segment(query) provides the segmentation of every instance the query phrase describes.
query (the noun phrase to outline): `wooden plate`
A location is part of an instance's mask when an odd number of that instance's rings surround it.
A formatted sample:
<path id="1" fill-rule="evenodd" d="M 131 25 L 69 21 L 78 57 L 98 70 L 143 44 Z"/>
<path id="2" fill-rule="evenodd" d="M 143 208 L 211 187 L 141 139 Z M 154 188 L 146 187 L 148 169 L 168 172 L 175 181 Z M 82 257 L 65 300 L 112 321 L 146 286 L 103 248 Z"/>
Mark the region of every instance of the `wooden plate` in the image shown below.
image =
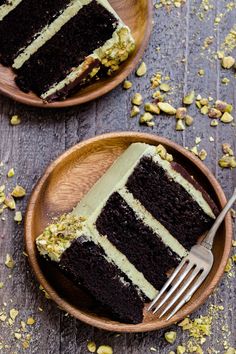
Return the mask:
<path id="1" fill-rule="evenodd" d="M 215 260 L 212 270 L 206 280 L 188 304 L 186 304 L 170 321 L 160 320 L 155 316 L 145 313 L 143 324 L 131 325 L 113 321 L 102 313 L 98 312 L 97 306 L 89 296 L 79 288 L 75 287 L 51 264 L 40 257 L 35 246 L 35 239 L 51 221 L 53 217 L 72 210 L 72 209 L 104 173 L 117 157 L 133 142 L 144 142 L 155 145 L 162 144 L 174 155 L 174 159 L 182 164 L 205 188 L 221 209 L 225 205 L 226 199 L 223 190 L 215 178 L 202 162 L 182 147 L 164 138 L 147 134 L 126 132 L 102 135 L 80 143 L 63 154 L 49 166 L 35 188 L 29 201 L 25 224 L 25 239 L 27 252 L 29 256 L 29 260 L 37 278 L 53 300 L 63 309 L 75 317 L 91 325 L 108 330 L 123 332 L 138 332 L 154 330 L 173 324 L 191 313 L 204 303 L 219 281 L 223 273 L 230 252 L 232 236 L 232 226 L 230 214 L 227 216 L 217 235 L 213 249 Z"/>
<path id="2" fill-rule="evenodd" d="M 121 83 L 131 72 L 135 67 L 142 56 L 150 35 L 152 24 L 152 0 L 110 0 L 111 4 L 123 20 L 131 29 L 133 35 L 136 41 L 136 49 L 126 62 L 122 63 L 120 70 L 115 73 L 112 77 L 100 80 L 79 91 L 74 95 L 68 98 L 64 101 L 60 101 L 46 104 L 38 97 L 32 93 L 27 94 L 21 91 L 16 85 L 14 81 L 14 75 L 11 69 L 4 67 L 0 64 L 0 92 L 5 95 L 15 100 L 28 105 L 49 108 L 56 108 L 72 106 L 81 104 L 95 99 L 109 92 Z"/>

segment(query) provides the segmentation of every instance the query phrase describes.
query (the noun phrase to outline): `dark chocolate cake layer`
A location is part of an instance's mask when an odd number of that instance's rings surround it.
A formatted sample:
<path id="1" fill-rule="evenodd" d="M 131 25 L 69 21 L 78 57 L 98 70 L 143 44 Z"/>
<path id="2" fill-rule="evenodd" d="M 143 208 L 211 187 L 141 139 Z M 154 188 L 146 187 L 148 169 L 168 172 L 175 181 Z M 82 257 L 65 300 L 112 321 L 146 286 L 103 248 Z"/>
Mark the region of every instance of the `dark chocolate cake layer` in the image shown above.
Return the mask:
<path id="1" fill-rule="evenodd" d="M 106 236 L 115 247 L 128 258 L 131 263 L 135 265 L 135 266 L 156 289 L 160 289 L 163 286 L 167 279 L 166 274 L 170 269 L 176 267 L 180 260 L 162 241 L 153 231 L 140 220 L 137 217 L 132 209 L 127 204 L 118 193 L 113 193 L 107 202 L 96 222 L 96 227 L 100 234 Z"/>
<path id="2" fill-rule="evenodd" d="M 157 164 L 150 157 L 143 157 L 133 173 L 129 178 L 126 185 L 128 189 L 159 222 L 188 250 L 194 245 L 202 234 L 211 227 L 213 220 L 202 210 L 198 204 L 181 185 L 170 179 L 162 167 Z"/>
<path id="3" fill-rule="evenodd" d="M 63 26 L 60 31 L 56 34 L 27 61 L 20 69 L 16 71 L 18 75 L 16 82 L 21 89 L 27 92 L 31 90 L 40 95 L 47 91 L 52 85 L 64 79 L 66 75 L 70 72 L 71 68 L 79 66 L 89 54 L 93 53 L 93 51 L 104 44 L 107 40 L 111 38 L 118 20 L 107 10 L 94 0 L 92 2 L 81 9 L 78 14 Z"/>
<path id="4" fill-rule="evenodd" d="M 2 64 L 9 66 L 11 65 L 18 54 L 20 49 L 23 48 L 29 44 L 37 33 L 41 31 L 44 27 L 53 21 L 68 4 L 70 0 L 29 0 L 24 0 L 1 21 L 0 22 L 0 59 Z"/>
<path id="5" fill-rule="evenodd" d="M 142 322 L 143 314 L 143 302 L 136 289 L 129 280 L 126 275 L 119 270 L 116 266 L 106 260 L 102 248 L 98 246 L 81 235 L 80 237 L 73 241 L 72 245 L 63 253 L 60 261 L 59 266 L 76 285 L 82 284 L 99 302 L 109 308 L 116 318 L 124 322 L 131 323 L 138 323 Z M 119 278 L 122 277 L 123 281 Z"/>

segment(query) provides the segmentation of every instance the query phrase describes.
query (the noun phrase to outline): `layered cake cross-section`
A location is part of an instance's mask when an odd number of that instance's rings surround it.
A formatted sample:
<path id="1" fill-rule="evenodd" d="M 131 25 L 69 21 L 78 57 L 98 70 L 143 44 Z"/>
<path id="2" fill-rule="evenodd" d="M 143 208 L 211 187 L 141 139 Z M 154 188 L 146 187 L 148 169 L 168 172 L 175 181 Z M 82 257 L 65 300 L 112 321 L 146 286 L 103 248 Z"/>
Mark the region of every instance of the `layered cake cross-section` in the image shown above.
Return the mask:
<path id="1" fill-rule="evenodd" d="M 84 85 L 102 76 L 111 74 L 119 68 L 121 63 L 126 60 L 135 47 L 135 43 L 129 28 L 124 24 L 107 0 L 40 0 L 8 0 L 0 2 L 0 60 L 3 65 L 11 66 L 16 74 L 15 82 L 25 92 L 32 91 L 46 101 L 51 101 L 65 98 L 79 87 Z"/>
<path id="2" fill-rule="evenodd" d="M 37 246 L 40 253 L 58 264 L 59 268 L 77 285 L 81 284 L 93 295 L 96 300 L 108 308 L 114 319 L 129 323 L 138 323 L 142 321 L 144 303 L 153 299 L 166 281 L 169 273 L 181 260 L 198 240 L 201 235 L 211 227 L 218 212 L 216 205 L 205 191 L 182 166 L 172 160 L 172 156 L 168 154 L 163 146 L 153 146 L 142 143 L 134 143 L 127 149 L 92 188 L 72 212 L 59 218 L 44 231 L 36 240 Z"/>

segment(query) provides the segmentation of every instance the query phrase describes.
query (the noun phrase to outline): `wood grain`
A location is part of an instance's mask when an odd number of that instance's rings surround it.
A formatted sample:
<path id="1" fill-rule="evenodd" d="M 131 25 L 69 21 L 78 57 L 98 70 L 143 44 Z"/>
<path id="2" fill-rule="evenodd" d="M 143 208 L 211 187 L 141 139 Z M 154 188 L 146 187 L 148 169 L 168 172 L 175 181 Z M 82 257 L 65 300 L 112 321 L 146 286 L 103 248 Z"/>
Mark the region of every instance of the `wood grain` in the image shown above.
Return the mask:
<path id="1" fill-rule="evenodd" d="M 111 0 L 111 4 L 125 23 L 130 27 L 136 43 L 136 49 L 128 59 L 122 64 L 120 69 L 115 74 L 108 78 L 103 79 L 96 82 L 79 91 L 76 94 L 61 102 L 45 103 L 41 99 L 31 92 L 27 93 L 22 92 L 17 86 L 14 81 L 14 75 L 11 69 L 4 67 L 0 64 L 0 92 L 13 99 L 19 102 L 29 105 L 46 108 L 55 108 L 72 106 L 81 104 L 95 99 L 109 92 L 121 83 L 131 72 L 135 67 L 140 59 L 147 45 L 151 30 L 152 24 L 152 7 L 151 0 Z"/>
<path id="2" fill-rule="evenodd" d="M 61 156 L 49 166 L 35 188 L 29 201 L 25 221 L 25 239 L 26 249 L 29 256 L 29 261 L 37 278 L 53 300 L 67 312 L 79 319 L 91 325 L 111 331 L 128 332 L 139 332 L 159 329 L 170 325 L 187 316 L 203 303 L 212 292 L 218 283 L 225 269 L 231 247 L 232 237 L 232 224 L 230 214 L 225 220 L 224 224 L 218 232 L 214 246 L 214 265 L 207 279 L 192 298 L 190 302 L 173 317 L 170 321 L 160 320 L 156 316 L 144 311 L 144 320 L 142 324 L 130 325 L 113 321 L 109 318 L 99 315 L 94 312 L 96 305 L 82 290 L 78 290 L 60 274 L 56 268 L 47 262 L 41 260 L 36 248 L 35 240 L 52 220 L 52 218 L 71 211 L 75 206 L 105 172 L 122 152 L 133 142 L 146 142 L 154 145 L 163 144 L 174 157 L 175 161 L 181 163 L 207 191 L 221 208 L 225 205 L 226 199 L 220 186 L 214 177 L 198 158 L 178 145 L 166 139 L 146 134 L 125 132 L 107 134 L 90 139 L 75 146 Z"/>
<path id="3" fill-rule="evenodd" d="M 186 5 L 178 9 L 173 8 L 169 12 L 165 7 L 154 11 L 154 24 L 150 43 L 143 58 L 148 68 L 148 75 L 138 79 L 133 72 L 129 77 L 133 84 L 133 88 L 127 92 L 122 89 L 121 85 L 100 99 L 78 107 L 73 107 L 61 110 L 48 110 L 36 109 L 18 104 L 4 97 L 0 97 L 0 159 L 6 163 L 6 169 L 14 166 L 17 175 L 9 182 L 13 186 L 16 181 L 27 188 L 27 197 L 18 205 L 23 214 L 33 187 L 44 171 L 47 165 L 64 151 L 79 142 L 102 133 L 118 131 L 134 131 L 147 132 L 166 137 L 184 146 L 193 147 L 197 136 L 201 136 L 200 148 L 205 148 L 209 155 L 204 162 L 220 183 L 227 197 L 231 194 L 236 182 L 235 170 L 221 170 L 218 166 L 218 160 L 222 153 L 221 144 L 228 141 L 236 152 L 236 127 L 220 124 L 215 128 L 210 128 L 208 118 L 202 115 L 192 106 L 189 110 L 195 119 L 194 125 L 183 132 L 175 132 L 175 119 L 162 115 L 155 118 L 156 126 L 152 129 L 138 124 L 138 118 L 130 119 L 131 98 L 135 92 L 141 92 L 145 101 L 150 101 L 153 92 L 150 88 L 150 78 L 157 71 L 170 76 L 173 93 L 169 96 L 173 105 L 180 106 L 183 95 L 188 91 L 194 89 L 203 96 L 229 100 L 236 108 L 236 94 L 234 72 L 222 70 L 220 62 L 213 60 L 211 54 L 218 50 L 225 37 L 235 22 L 236 10 L 229 12 L 218 26 L 213 26 L 216 15 L 225 12 L 225 5 L 228 1 L 212 1 L 214 8 L 205 13 L 206 21 L 199 20 L 196 14 L 201 6 L 201 0 L 186 1 Z M 29 328 L 32 338 L 29 349 L 23 350 L 20 342 L 15 340 L 12 333 L 13 329 L 0 322 L 0 340 L 11 345 L 11 349 L 6 349 L 3 354 L 17 353 L 44 354 L 87 354 L 87 340 L 95 340 L 97 345 L 107 344 L 112 346 L 114 354 L 151 354 L 150 348 L 156 348 L 156 354 L 167 354 L 172 350 L 176 352 L 176 346 L 186 342 L 188 335 L 174 324 L 167 329 L 177 331 L 176 343 L 168 344 L 164 338 L 165 329 L 144 333 L 118 334 L 104 331 L 85 324 L 67 315 L 56 306 L 54 302 L 46 299 L 38 287 L 38 282 L 30 270 L 27 258 L 23 254 L 23 224 L 18 225 L 14 222 L 12 213 L 7 213 L 5 222 L 0 219 L 0 280 L 6 285 L 0 291 L 0 309 L 6 301 L 8 310 L 14 306 L 20 310 L 19 318 L 24 320 L 31 314 L 36 320 L 35 325 Z M 222 305 L 224 308 L 212 322 L 212 333 L 202 346 L 205 354 L 210 347 L 222 354 L 226 351 L 223 344 L 225 340 L 232 346 L 236 347 L 235 337 L 236 329 L 236 287 L 235 278 L 225 274 L 217 288 L 204 305 L 192 314 L 193 319 L 208 314 L 209 305 Z M 11 273 L 4 265 L 5 257 L 7 252 L 13 255 L 17 262 L 12 274 L 12 279 L 7 278 Z M 22 117 L 22 125 L 15 127 L 9 126 L 9 118 L 13 113 Z M 213 35 L 213 44 L 205 51 L 201 50 L 205 37 Z M 221 79 L 226 76 L 231 80 L 227 86 L 221 84 Z M 200 78 L 197 73 L 200 68 L 205 70 L 206 75 Z M 222 326 L 228 326 L 229 332 L 222 331 Z M 214 142 L 209 141 L 210 136 L 214 137 Z M 43 308 L 43 313 L 38 310 L 39 306 Z M 4 172 L 1 181 L 5 181 Z M 232 272 L 236 270 L 233 265 Z"/>

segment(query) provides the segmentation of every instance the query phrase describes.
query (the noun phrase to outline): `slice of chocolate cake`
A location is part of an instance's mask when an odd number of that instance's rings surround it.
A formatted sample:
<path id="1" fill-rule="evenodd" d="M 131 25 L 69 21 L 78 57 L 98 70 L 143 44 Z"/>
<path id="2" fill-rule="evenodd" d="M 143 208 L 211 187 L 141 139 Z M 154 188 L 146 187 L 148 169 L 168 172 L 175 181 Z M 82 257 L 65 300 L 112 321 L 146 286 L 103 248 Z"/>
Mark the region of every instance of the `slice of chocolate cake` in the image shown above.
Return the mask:
<path id="1" fill-rule="evenodd" d="M 43 0 L 39 3 L 35 0 L 22 0 L 17 3 L 13 0 L 12 4 L 3 4 L 0 8 L 0 60 L 4 65 L 11 66 L 16 73 L 16 83 L 25 92 L 33 91 L 44 100 L 49 101 L 66 98 L 75 88 L 99 77 L 99 72 L 110 74 L 119 69 L 120 65 L 134 49 L 134 41 L 129 29 L 122 21 L 110 5 L 107 0 L 53 0 L 49 1 Z"/>
<path id="2" fill-rule="evenodd" d="M 131 145 L 85 196 L 70 215 L 62 217 L 71 221 L 70 227 L 61 221 L 48 227 L 43 234 L 38 237 L 36 242 L 40 253 L 57 262 L 59 267 L 64 270 L 76 284 L 81 283 L 91 292 L 96 299 L 110 309 L 116 318 L 133 324 L 141 321 L 144 302 L 153 299 L 166 281 L 169 271 L 177 266 L 181 260 L 204 232 L 211 227 L 218 212 L 217 207 L 208 195 L 183 167 L 173 161 L 171 157 L 162 146 L 156 147 L 140 143 Z M 116 290 L 111 299 L 108 294 L 111 284 Z M 96 290 L 93 286 L 96 276 L 101 278 L 101 283 L 96 282 Z M 131 312 L 126 312 L 126 304 L 130 304 Z M 100 268 L 96 264 L 96 259 L 100 259 Z M 84 258 L 90 253 L 91 259 Z M 106 273 L 111 267 L 110 274 Z"/>

